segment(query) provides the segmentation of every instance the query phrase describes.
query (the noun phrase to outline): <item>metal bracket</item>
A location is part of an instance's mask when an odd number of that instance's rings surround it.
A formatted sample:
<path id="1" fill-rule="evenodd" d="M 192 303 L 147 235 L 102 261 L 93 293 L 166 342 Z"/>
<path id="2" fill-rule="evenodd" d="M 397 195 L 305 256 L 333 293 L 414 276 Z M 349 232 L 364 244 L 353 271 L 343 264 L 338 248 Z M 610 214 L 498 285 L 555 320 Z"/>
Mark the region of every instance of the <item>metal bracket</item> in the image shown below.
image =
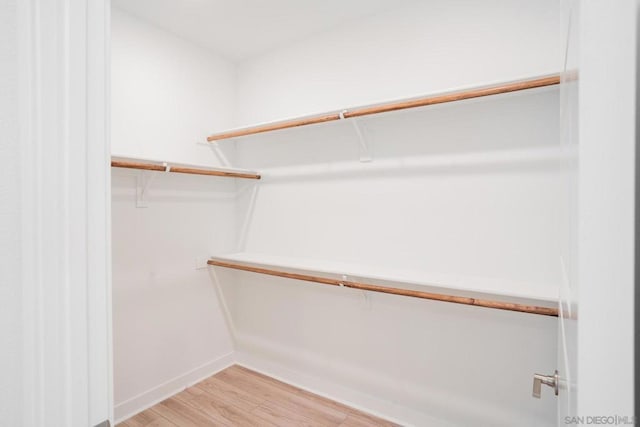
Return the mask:
<path id="1" fill-rule="evenodd" d="M 369 297 L 369 295 L 366 290 L 361 290 L 361 294 L 363 298 L 363 301 L 366 307 L 370 309 L 371 307 L 371 301 Z M 345 287 L 345 283 L 349 282 L 350 280 L 348 275 L 344 274 L 341 274 L 341 279 L 338 283 L 339 288 L 340 287 Z"/>
<path id="2" fill-rule="evenodd" d="M 365 308 L 371 309 L 371 299 L 369 294 L 366 290 L 362 290 L 362 295 L 364 303 L 364 305 L 367 307 Z"/>
<path id="3" fill-rule="evenodd" d="M 342 287 L 346 286 L 343 284 L 346 282 L 348 282 L 348 276 L 346 275 L 341 275 L 341 281 L 339 282 L 339 286 Z"/>
<path id="4" fill-rule="evenodd" d="M 222 166 L 229 168 L 233 167 L 226 156 L 221 149 L 219 145 L 219 141 L 205 142 L 207 143 L 198 142 L 195 144 L 200 145 L 208 146 L 208 147 L 220 162 Z"/>
<path id="5" fill-rule="evenodd" d="M 144 208 L 148 207 L 146 197 L 150 186 L 155 179 L 158 174 L 150 171 L 141 171 L 138 175 L 136 179 L 136 208 Z M 165 172 L 170 172 L 171 166 L 164 162 L 162 163 L 165 168 Z"/>
<path id="6" fill-rule="evenodd" d="M 351 122 L 356 134 L 359 143 L 360 157 L 360 162 L 372 162 L 372 154 L 370 148 L 365 139 L 362 132 L 359 124 L 356 118 L 351 118 L 347 121 Z M 345 114 L 348 110 L 342 110 L 339 114 L 340 119 L 343 120 L 345 119 Z"/>
<path id="7" fill-rule="evenodd" d="M 240 198 L 247 189 L 251 189 L 252 191 L 249 197 L 241 227 L 239 236 L 237 240 L 238 244 L 237 251 L 242 252 L 245 250 L 247 238 L 253 218 L 258 192 L 260 188 L 256 183 L 251 183 L 238 189 L 236 195 L 236 202 Z"/>

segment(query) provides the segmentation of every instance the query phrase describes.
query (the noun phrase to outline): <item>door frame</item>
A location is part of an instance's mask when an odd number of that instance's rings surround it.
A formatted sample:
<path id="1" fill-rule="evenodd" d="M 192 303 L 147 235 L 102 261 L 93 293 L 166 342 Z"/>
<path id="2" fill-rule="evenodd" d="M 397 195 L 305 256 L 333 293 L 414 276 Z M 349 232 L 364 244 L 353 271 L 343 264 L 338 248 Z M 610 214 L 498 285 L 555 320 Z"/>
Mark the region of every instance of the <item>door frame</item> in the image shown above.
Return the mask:
<path id="1" fill-rule="evenodd" d="M 577 411 L 580 416 L 609 416 L 630 417 L 634 415 L 634 315 L 635 253 L 636 105 L 636 57 L 640 0 L 621 0 L 614 3 L 607 0 L 581 1 L 580 10 L 579 118 L 579 275 L 580 287 L 578 301 L 578 372 Z"/>
<path id="2" fill-rule="evenodd" d="M 109 62 L 110 0 L 20 0 L 16 2 L 19 67 L 19 134 L 21 157 L 21 224 L 23 360 L 22 426 L 50 425 L 91 426 L 113 422 L 111 310 L 109 92 Z"/>

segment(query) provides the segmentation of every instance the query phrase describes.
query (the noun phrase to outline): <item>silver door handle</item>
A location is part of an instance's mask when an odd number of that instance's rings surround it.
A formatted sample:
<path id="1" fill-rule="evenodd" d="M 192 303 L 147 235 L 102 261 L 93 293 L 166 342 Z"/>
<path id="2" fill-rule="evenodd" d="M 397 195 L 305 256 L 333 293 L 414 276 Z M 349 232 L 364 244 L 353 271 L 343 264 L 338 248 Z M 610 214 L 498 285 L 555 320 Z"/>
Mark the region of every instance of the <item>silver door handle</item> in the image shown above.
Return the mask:
<path id="1" fill-rule="evenodd" d="M 532 392 L 534 398 L 541 398 L 541 385 L 544 384 L 553 388 L 556 396 L 558 395 L 559 389 L 558 372 L 556 369 L 553 375 L 548 375 L 534 374 L 533 385 L 533 394 Z"/>

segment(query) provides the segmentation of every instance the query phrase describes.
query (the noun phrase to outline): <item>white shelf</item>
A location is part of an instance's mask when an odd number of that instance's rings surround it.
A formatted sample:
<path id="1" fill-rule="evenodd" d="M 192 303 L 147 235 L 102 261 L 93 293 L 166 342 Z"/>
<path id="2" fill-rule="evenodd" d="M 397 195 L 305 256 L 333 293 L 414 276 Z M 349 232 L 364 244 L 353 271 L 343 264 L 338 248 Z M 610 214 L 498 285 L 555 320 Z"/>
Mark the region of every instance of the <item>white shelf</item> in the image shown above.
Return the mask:
<path id="1" fill-rule="evenodd" d="M 216 167 L 205 165 L 194 164 L 175 162 L 170 162 L 153 159 L 116 155 L 112 155 L 111 160 L 111 166 L 121 168 L 136 169 L 163 172 L 171 172 L 198 175 L 221 176 L 237 178 L 260 179 L 260 175 L 254 171 L 242 169 L 223 167 Z"/>
<path id="2" fill-rule="evenodd" d="M 312 115 L 302 116 L 286 119 L 266 122 L 224 130 L 209 136 L 206 141 L 212 142 L 243 137 L 264 133 L 342 120 L 430 106 L 439 104 L 516 92 L 558 85 L 560 81 L 559 75 L 548 75 L 507 82 L 496 82 L 486 85 L 467 87 L 412 98 L 379 103 L 371 105 L 348 108 Z"/>
<path id="3" fill-rule="evenodd" d="M 270 267 L 324 275 L 328 277 L 342 279 L 345 274 L 348 280 L 357 280 L 366 279 L 390 286 L 400 284 L 405 289 L 470 297 L 496 299 L 506 302 L 534 305 L 545 307 L 557 307 L 558 294 L 543 294 L 534 290 L 535 284 L 528 284 L 519 283 L 515 287 L 513 281 L 502 279 L 463 276 L 459 276 L 406 269 L 389 268 L 378 265 L 367 265 L 316 259 L 288 257 L 243 252 L 223 255 L 214 255 L 213 259 L 225 262 L 261 267 Z M 509 291 L 514 288 L 520 289 L 517 291 Z M 522 290 L 529 287 L 530 291 Z"/>

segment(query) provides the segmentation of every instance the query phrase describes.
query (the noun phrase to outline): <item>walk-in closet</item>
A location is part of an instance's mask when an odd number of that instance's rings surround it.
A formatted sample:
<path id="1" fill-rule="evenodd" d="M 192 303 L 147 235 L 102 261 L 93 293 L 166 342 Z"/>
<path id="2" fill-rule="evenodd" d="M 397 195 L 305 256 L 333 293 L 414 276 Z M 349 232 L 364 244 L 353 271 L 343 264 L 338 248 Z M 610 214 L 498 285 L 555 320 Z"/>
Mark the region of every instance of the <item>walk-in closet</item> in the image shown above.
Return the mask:
<path id="1" fill-rule="evenodd" d="M 558 422 L 558 405 L 572 405 L 569 383 L 575 333 L 558 318 L 568 309 L 576 272 L 577 145 L 574 113 L 578 95 L 572 79 L 577 28 L 570 26 L 575 2 L 554 0 L 350 0 L 346 1 L 112 0 L 110 47 L 111 228 L 113 299 L 113 376 L 115 421 L 122 426 L 252 425 L 367 426 L 553 426 Z"/>
<path id="2" fill-rule="evenodd" d="M 634 425 L 640 415 L 640 87 L 640 0 L 0 0 L 0 336 L 0 427 L 521 427 Z"/>

